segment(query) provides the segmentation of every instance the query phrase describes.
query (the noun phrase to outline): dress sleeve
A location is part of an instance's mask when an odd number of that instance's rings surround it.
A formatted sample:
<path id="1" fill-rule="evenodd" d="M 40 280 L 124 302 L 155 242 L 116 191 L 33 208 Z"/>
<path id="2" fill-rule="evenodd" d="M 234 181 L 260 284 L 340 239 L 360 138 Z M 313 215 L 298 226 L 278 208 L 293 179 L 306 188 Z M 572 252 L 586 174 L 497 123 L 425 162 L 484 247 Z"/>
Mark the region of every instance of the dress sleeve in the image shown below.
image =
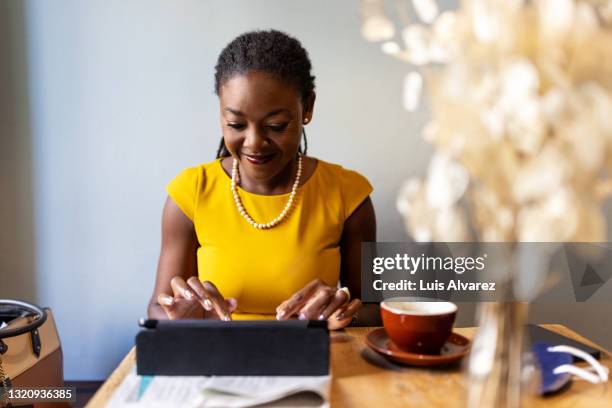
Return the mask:
<path id="1" fill-rule="evenodd" d="M 198 192 L 201 184 L 202 174 L 201 167 L 191 167 L 183 170 L 173 179 L 167 184 L 166 189 L 169 196 L 188 218 L 193 221 L 194 217 Z"/>
<path id="2" fill-rule="evenodd" d="M 372 192 L 373 188 L 369 181 L 363 176 L 357 172 L 350 170 L 342 169 L 340 178 L 342 191 L 345 219 L 346 220 Z"/>

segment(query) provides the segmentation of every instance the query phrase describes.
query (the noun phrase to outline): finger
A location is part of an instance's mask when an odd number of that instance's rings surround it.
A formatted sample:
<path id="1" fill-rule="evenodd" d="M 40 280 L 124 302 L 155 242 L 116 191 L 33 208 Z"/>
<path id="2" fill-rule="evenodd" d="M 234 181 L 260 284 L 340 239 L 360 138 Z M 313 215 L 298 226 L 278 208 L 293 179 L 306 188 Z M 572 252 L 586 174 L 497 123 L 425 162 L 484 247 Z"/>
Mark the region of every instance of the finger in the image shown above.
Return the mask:
<path id="1" fill-rule="evenodd" d="M 238 303 L 236 299 L 234 298 L 228 298 L 227 297 L 226 302 L 228 306 L 228 310 L 232 313 L 237 309 Z"/>
<path id="2" fill-rule="evenodd" d="M 352 322 L 354 317 L 361 306 L 361 302 L 357 299 L 355 299 L 346 306 L 340 308 L 335 312 L 332 315 L 328 320 L 328 330 L 336 330 L 341 329 L 347 326 Z"/>
<path id="3" fill-rule="evenodd" d="M 308 301 L 306 305 L 300 309 L 298 318 L 301 320 L 311 320 L 320 319 L 321 313 L 332 300 L 333 300 L 335 292 L 334 289 L 326 287 L 322 287 L 313 295 L 310 301 Z"/>
<path id="4" fill-rule="evenodd" d="M 170 283 L 175 297 L 182 297 L 188 300 L 195 300 L 196 297 L 193 291 L 188 288 L 188 286 L 182 277 L 178 276 L 175 276 Z"/>
<path id="5" fill-rule="evenodd" d="M 227 321 L 231 320 L 231 313 L 229 309 L 228 305 L 223 297 L 220 293 L 217 288 L 212 282 L 208 281 L 204 281 L 202 284 L 206 293 L 207 297 L 211 302 L 214 309 L 221 319 Z"/>
<path id="6" fill-rule="evenodd" d="M 353 315 L 359 310 L 362 304 L 359 299 L 354 299 L 346 305 L 338 310 L 338 313 L 333 314 L 336 320 L 341 320 L 352 319 Z"/>
<path id="7" fill-rule="evenodd" d="M 342 290 L 336 290 L 332 300 L 331 300 L 327 306 L 319 316 L 319 320 L 326 320 L 338 309 L 347 303 L 349 299 L 347 293 Z"/>
<path id="8" fill-rule="evenodd" d="M 174 298 L 171 296 L 164 293 L 160 293 L 157 297 L 157 301 L 159 305 L 164 306 L 173 306 L 174 304 Z"/>
<path id="9" fill-rule="evenodd" d="M 285 314 L 284 310 L 288 300 L 284 300 L 280 305 L 276 307 L 276 319 L 278 320 L 282 320 L 282 318 Z M 280 313 L 281 309 L 283 311 L 282 314 Z"/>
<path id="10" fill-rule="evenodd" d="M 160 293 L 157 297 L 157 302 L 162 308 L 168 317 L 169 318 L 171 318 L 171 314 L 174 309 L 175 304 L 174 299 L 173 297 L 164 293 Z"/>
<path id="11" fill-rule="evenodd" d="M 278 311 L 284 308 L 287 302 L 287 300 L 283 301 L 280 305 L 276 307 L 275 311 L 278 313 Z"/>
<path id="12" fill-rule="evenodd" d="M 277 311 L 277 319 L 281 320 L 288 318 L 298 311 L 306 302 L 321 284 L 320 279 L 314 279 L 313 281 L 309 282 L 306 286 L 295 293 L 288 299 L 282 308 Z"/>
<path id="13" fill-rule="evenodd" d="M 212 303 L 207 294 L 202 283 L 197 276 L 193 276 L 187 280 L 187 283 L 196 294 L 200 302 L 206 311 L 212 311 L 213 307 Z"/>

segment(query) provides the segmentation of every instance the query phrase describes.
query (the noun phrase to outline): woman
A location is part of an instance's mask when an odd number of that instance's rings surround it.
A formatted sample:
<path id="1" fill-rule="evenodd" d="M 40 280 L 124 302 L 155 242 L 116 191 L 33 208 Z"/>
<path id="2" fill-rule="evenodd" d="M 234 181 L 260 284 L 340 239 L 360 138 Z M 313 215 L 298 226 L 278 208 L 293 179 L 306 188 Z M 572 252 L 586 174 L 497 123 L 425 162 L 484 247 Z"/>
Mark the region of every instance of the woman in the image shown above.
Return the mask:
<path id="1" fill-rule="evenodd" d="M 148 310 L 150 318 L 259 319 L 326 319 L 331 330 L 349 325 L 360 306 L 360 242 L 375 241 L 375 214 L 369 195 L 372 189 L 368 181 L 356 172 L 306 156 L 307 145 L 304 127 L 312 120 L 315 98 L 314 79 L 308 54 L 298 41 L 278 31 L 260 31 L 241 34 L 223 49 L 216 65 L 215 90 L 220 102 L 222 137 L 216 161 L 186 169 L 167 185 L 168 196 L 162 215 L 162 245 L 154 291 Z M 338 289 L 339 280 L 345 287 Z"/>

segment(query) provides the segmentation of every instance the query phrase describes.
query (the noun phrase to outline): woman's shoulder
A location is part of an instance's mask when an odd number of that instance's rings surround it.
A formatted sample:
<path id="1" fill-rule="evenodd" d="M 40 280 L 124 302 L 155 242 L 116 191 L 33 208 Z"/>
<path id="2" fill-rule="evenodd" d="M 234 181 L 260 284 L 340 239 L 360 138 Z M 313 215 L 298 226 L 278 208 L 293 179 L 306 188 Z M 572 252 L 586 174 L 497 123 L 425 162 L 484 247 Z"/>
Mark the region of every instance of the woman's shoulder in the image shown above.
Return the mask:
<path id="1" fill-rule="evenodd" d="M 331 181 L 336 181 L 337 183 L 344 184 L 357 183 L 361 184 L 365 183 L 370 184 L 367 178 L 359 172 L 352 169 L 346 168 L 340 164 L 328 162 L 317 158 L 318 164 L 318 171 L 320 171 L 321 175 Z"/>
<path id="2" fill-rule="evenodd" d="M 206 194 L 206 190 L 220 177 L 219 173 L 223 172 L 220 163 L 220 159 L 209 162 L 186 167 L 179 171 L 166 186 L 166 191 L 170 197 L 183 211 L 190 219 L 194 220 L 195 210 L 199 201 L 200 197 Z"/>
<path id="3" fill-rule="evenodd" d="M 319 160 L 318 167 L 319 175 L 321 182 L 321 190 L 325 190 L 325 194 L 331 197 L 338 197 L 344 215 L 343 219 L 347 219 L 362 202 L 367 199 L 372 192 L 373 188 L 368 179 L 363 175 L 357 171 L 343 167 L 342 165 Z"/>
<path id="4" fill-rule="evenodd" d="M 187 191 L 194 194 L 202 190 L 215 179 L 219 177 L 219 173 L 223 171 L 220 164 L 220 159 L 215 160 L 210 162 L 184 167 L 174 176 L 168 184 L 168 189 L 174 191 L 178 190 Z"/>
<path id="5" fill-rule="evenodd" d="M 214 177 L 221 170 L 220 159 L 215 159 L 215 160 L 205 163 L 196 164 L 189 166 L 184 167 L 176 174 L 174 178 L 195 183 L 197 181 L 202 182 L 209 178 Z"/>

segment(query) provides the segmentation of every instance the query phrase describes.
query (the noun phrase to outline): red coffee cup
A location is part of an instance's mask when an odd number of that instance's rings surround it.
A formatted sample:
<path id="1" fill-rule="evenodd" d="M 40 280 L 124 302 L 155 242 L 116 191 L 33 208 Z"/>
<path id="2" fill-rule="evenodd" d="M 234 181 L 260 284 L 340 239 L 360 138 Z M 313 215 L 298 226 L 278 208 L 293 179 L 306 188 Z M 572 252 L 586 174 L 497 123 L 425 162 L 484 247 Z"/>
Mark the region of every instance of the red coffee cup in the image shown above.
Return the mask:
<path id="1" fill-rule="evenodd" d="M 384 329 L 394 344 L 405 351 L 422 354 L 439 354 L 440 350 L 451 334 L 458 306 L 451 302 L 414 302 L 403 300 L 399 298 L 393 298 L 381 302 L 380 308 Z"/>

